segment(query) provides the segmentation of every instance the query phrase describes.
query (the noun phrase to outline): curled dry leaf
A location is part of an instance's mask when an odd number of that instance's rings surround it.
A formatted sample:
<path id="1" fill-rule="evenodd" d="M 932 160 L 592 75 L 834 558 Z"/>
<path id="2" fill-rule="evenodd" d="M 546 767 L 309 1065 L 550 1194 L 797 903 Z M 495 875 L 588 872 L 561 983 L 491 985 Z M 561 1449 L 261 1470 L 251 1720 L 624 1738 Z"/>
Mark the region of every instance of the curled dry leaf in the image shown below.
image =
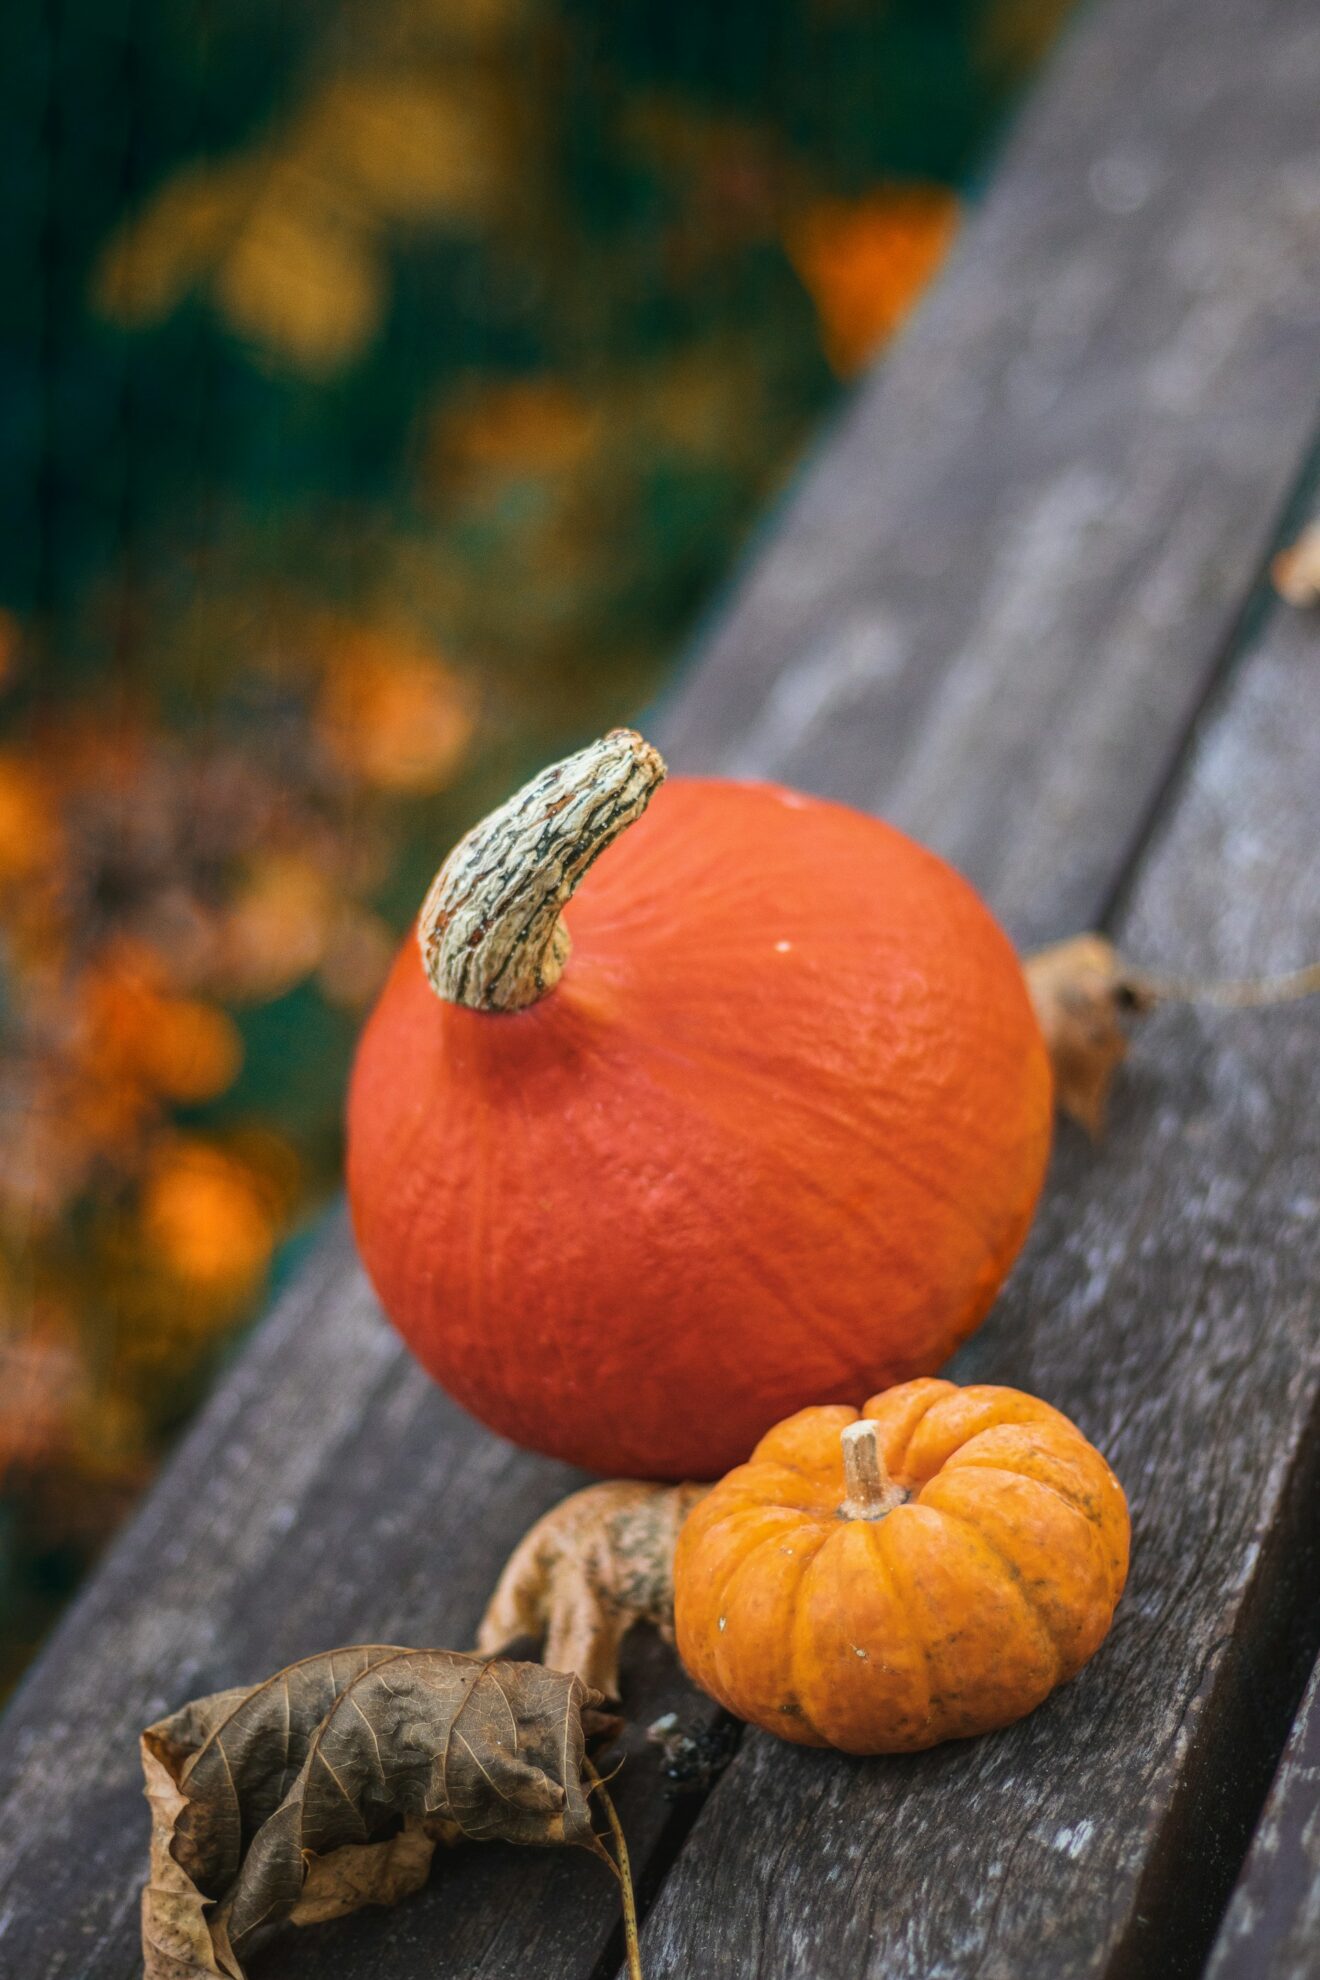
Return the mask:
<path id="1" fill-rule="evenodd" d="M 491 1655 L 521 1635 L 543 1639 L 545 1664 L 556 1670 L 574 1672 L 588 1685 L 610 1698 L 618 1698 L 618 1658 L 623 1638 L 636 1622 L 651 1622 L 669 1642 L 673 1631 L 673 1552 L 678 1531 L 690 1508 L 711 1488 L 699 1483 L 673 1487 L 622 1481 L 597 1484 L 570 1496 L 535 1524 L 512 1553 L 482 1620 L 477 1637 L 479 1651 Z"/>
<path id="2" fill-rule="evenodd" d="M 1023 965 L 1030 993 L 1053 1064 L 1057 1105 L 1098 1139 L 1103 1129 L 1106 1104 L 1113 1077 L 1128 1050 L 1125 1021 L 1166 1004 L 1198 1005 L 1238 1011 L 1282 1005 L 1320 994 L 1320 963 L 1313 962 L 1279 975 L 1216 979 L 1154 973 L 1127 962 L 1104 936 L 1084 933 L 1026 958 Z"/>
<path id="3" fill-rule="evenodd" d="M 1111 1082 L 1129 1047 L 1123 1020 L 1152 1008 L 1158 997 L 1152 985 L 1128 966 L 1109 941 L 1096 934 L 1082 934 L 1026 958 L 1023 964 L 1029 989 L 1053 1065 L 1058 1106 L 1096 1138 L 1101 1134 Z"/>
<path id="4" fill-rule="evenodd" d="M 1293 545 L 1276 555 L 1271 566 L 1271 576 L 1277 592 L 1288 604 L 1303 609 L 1320 605 L 1320 521 L 1310 525 Z"/>
<path id="5" fill-rule="evenodd" d="M 232 1690 L 194 1701 L 145 1730 L 141 1752 L 152 1817 L 151 1867 L 141 1906 L 145 1980 L 244 1979 L 244 1960 L 281 1925 L 321 1922 L 370 1903 L 392 1904 L 424 1883 L 436 1843 L 463 1839 L 581 1845 L 611 1861 L 592 1828 L 587 1785 L 595 1779 L 585 1752 L 587 1738 L 616 1724 L 596 1709 L 602 1701 L 578 1679 L 534 1664 L 489 1661 L 448 1651 L 363 1645 L 331 1651 L 290 1666 L 254 1688 Z"/>

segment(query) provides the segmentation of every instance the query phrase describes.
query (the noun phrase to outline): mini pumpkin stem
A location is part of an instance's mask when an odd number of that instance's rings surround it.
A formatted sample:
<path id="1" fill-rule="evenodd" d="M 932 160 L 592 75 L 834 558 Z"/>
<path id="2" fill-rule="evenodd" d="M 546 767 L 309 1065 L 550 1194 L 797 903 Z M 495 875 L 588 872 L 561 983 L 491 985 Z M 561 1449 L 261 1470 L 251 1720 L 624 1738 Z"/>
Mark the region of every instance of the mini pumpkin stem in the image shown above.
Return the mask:
<path id="1" fill-rule="evenodd" d="M 846 1427 L 841 1434 L 846 1496 L 839 1513 L 846 1519 L 879 1519 L 907 1501 L 908 1494 L 891 1478 L 881 1452 L 877 1427 L 870 1419 L 862 1419 Z"/>
<path id="2" fill-rule="evenodd" d="M 559 981 L 571 943 L 560 913 L 594 860 L 644 811 L 667 771 L 657 751 L 632 730 L 618 729 L 544 771 L 471 830 L 454 848 L 432 884 L 420 912 L 417 933 L 427 977 L 441 999 L 484 1012 L 515 1012 L 537 1001 Z"/>

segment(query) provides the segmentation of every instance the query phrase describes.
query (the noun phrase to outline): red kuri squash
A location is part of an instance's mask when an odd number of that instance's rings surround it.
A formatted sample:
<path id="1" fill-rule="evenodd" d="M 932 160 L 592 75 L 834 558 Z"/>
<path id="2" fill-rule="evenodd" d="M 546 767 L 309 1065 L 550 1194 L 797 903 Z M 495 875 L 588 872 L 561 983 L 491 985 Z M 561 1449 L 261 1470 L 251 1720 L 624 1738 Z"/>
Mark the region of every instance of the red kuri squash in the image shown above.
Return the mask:
<path id="1" fill-rule="evenodd" d="M 674 778 L 640 736 L 619 730 L 542 774 L 460 842 L 439 875 L 363 1034 L 352 1081 L 348 1121 L 348 1186 L 359 1250 L 385 1307 L 426 1368 L 478 1417 L 517 1442 L 607 1474 L 709 1478 L 743 1459 L 768 1426 L 806 1402 L 853 1399 L 939 1366 L 984 1315 L 1024 1237 L 1038 1196 L 1050 1140 L 1052 1078 L 1013 948 L 972 889 L 940 860 L 876 819 L 775 786 Z M 620 843 L 583 882 L 565 925 L 559 914 L 600 851 Z"/>

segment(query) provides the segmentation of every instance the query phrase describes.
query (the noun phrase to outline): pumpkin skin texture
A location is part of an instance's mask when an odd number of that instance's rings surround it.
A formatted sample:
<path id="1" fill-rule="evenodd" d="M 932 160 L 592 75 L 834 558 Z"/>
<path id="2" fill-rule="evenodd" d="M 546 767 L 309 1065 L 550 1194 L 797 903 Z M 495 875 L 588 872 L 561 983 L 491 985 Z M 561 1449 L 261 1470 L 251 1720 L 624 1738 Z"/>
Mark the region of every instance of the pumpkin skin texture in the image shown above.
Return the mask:
<path id="1" fill-rule="evenodd" d="M 384 1307 L 427 1370 L 467 1409 L 512 1441 L 609 1476 L 712 1477 L 745 1457 L 769 1425 L 807 1400 L 853 1397 L 939 1366 L 985 1314 L 1027 1232 L 1043 1177 L 1051 1135 L 1051 1073 L 1020 965 L 1007 939 L 970 887 L 940 860 L 876 819 L 774 786 L 673 778 L 585 879 L 564 917 L 572 947 L 555 987 L 521 1010 L 471 1009 L 436 996 L 413 941 L 405 943 L 359 1045 L 348 1105 L 348 1188 L 359 1251 Z"/>
<path id="2" fill-rule="evenodd" d="M 857 1411 L 841 1406 L 806 1408 L 779 1425 L 692 1510 L 679 1534 L 674 1566 L 676 1641 L 690 1676 L 728 1710 L 790 1741 L 862 1754 L 909 1752 L 1002 1727 L 1023 1716 L 1081 1668 L 1105 1637 L 1126 1578 L 1130 1527 L 1124 1494 L 1105 1461 L 1065 1416 L 1015 1389 L 922 1379 L 892 1388 Z M 848 1516 L 841 1432 L 864 1419 L 874 1423 L 881 1462 L 903 1502 L 868 1518 Z"/>

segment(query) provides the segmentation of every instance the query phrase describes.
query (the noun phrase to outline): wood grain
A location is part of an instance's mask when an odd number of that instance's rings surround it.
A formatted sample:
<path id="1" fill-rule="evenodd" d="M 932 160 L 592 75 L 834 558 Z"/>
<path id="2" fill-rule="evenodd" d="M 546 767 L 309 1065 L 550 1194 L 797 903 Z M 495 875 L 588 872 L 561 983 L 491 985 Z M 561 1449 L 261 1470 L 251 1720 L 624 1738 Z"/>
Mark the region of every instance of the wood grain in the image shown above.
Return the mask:
<path id="1" fill-rule="evenodd" d="M 1306 439 L 1320 333 L 1305 251 L 1314 238 L 1313 81 L 1318 26 L 1305 0 L 1259 0 L 1246 33 L 1240 0 L 1095 0 L 1035 104 L 947 283 L 831 446 L 659 736 L 677 765 L 780 774 L 884 808 L 963 859 L 1025 936 L 1091 921 L 1127 867 L 1289 493 Z M 1070 1144 L 1028 1269 L 978 1351 L 1010 1379 L 1039 1379 L 1130 1471 L 1140 1510 L 1137 1588 L 1107 1660 L 1018 1733 L 894 1772 L 797 1757 L 755 1741 L 683 1850 L 650 1939 L 659 1971 L 862 1973 L 886 1946 L 893 1971 L 992 1975 L 1008 1925 L 1048 1943 L 1074 1902 L 1109 1947 L 1136 1947 L 1137 1885 L 1167 1895 L 1179 1766 L 1212 1753 L 1237 1657 L 1254 1658 L 1283 1517 L 1252 1565 L 1242 1523 L 1282 1509 L 1309 1394 L 1296 1275 L 1312 1263 L 1301 1102 L 1316 1043 L 1311 1018 L 1159 1019 L 1148 1034 L 1111 1147 L 1098 1159 Z M 188 1695 L 259 1676 L 297 1655 L 365 1636 L 465 1645 L 505 1552 L 576 1475 L 516 1453 L 463 1419 L 407 1361 L 374 1311 L 340 1226 L 241 1358 L 13 1703 L 0 1752 L 0 1970 L 25 1976 L 130 1975 L 146 1832 L 134 1747 L 139 1727 Z M 487 1850 L 448 1859 L 419 1902 L 282 1941 L 267 1973 L 494 1977 L 538 1971 L 585 1980 L 609 1967 L 617 1898 L 596 1865 Z M 1239 811 L 1232 791 L 1208 814 L 1203 779 L 1161 841 L 1160 870 L 1196 880 L 1143 883 L 1132 928 L 1152 964 L 1300 960 L 1316 903 L 1294 871 L 1315 805 L 1244 743 L 1243 841 L 1213 865 Z M 661 1802 L 637 1732 L 619 1796 L 643 1885 L 661 1875 L 691 1819 Z M 1108 1760 L 1149 1663 L 1167 1708 L 1142 1768 Z M 1282 666 L 1282 760 L 1297 783 L 1300 725 L 1318 712 L 1283 652 L 1254 661 L 1247 684 Z M 685 1695 L 662 1653 L 634 1657 L 628 1698 L 639 1725 Z M 1240 1645 L 1204 1637 L 1204 1590 L 1227 1559 Z M 982 1851 L 949 1857 L 951 1804 Z M 1246 855 L 1284 839 L 1278 881 Z M 1161 1498 L 1184 1463 L 1195 1503 Z M 1276 1424 L 1268 1452 L 1251 1427 L 1259 1408 Z M 1204 1673 L 1205 1696 L 1187 1704 L 1188 1669 Z M 1256 906 L 1225 898 L 1246 874 Z"/>
<path id="2" fill-rule="evenodd" d="M 1320 1009 L 1315 1000 L 1260 1013 L 1165 1011 L 1145 1023 L 1101 1149 L 1064 1136 L 1045 1210 L 1007 1294 L 952 1372 L 1021 1386 L 1066 1410 L 1109 1457 L 1129 1493 L 1134 1523 L 1133 1575 L 1112 1636 L 1090 1668 L 1018 1728 L 913 1760 L 860 1762 L 795 1750 L 751 1733 L 696 1824 L 644 1934 L 650 1980 L 699 1972 L 713 1980 L 761 1974 L 816 1980 L 1048 1980 L 1198 1972 L 1266 1779 L 1288 1699 L 1269 1695 L 1320 1567 L 1320 1315 L 1320 1114 L 1314 1104 Z M 1192 771 L 1145 862 L 1118 934 L 1128 953 L 1158 968 L 1236 975 L 1292 968 L 1320 952 L 1320 627 L 1280 607 L 1196 749 Z"/>
<path id="3" fill-rule="evenodd" d="M 1086 925 L 1118 857 L 1139 842 L 1149 795 L 1220 661 L 1310 439 L 1320 366 L 1320 184 L 1314 103 L 1320 90 L 1320 18 L 1309 0 L 1113 0 L 1087 9 L 1020 126 L 960 251 L 898 348 L 861 393 L 722 610 L 675 705 L 667 741 L 678 767 L 774 777 L 879 811 L 950 858 L 992 897 L 1015 938 L 1031 947 Z"/>
<path id="4" fill-rule="evenodd" d="M 584 1480 L 562 1466 L 529 1458 L 475 1426 L 410 1361 L 374 1306 L 341 1217 L 327 1234 L 310 1269 L 262 1329 L 165 1473 L 139 1516 L 88 1587 L 12 1705 L 0 1774 L 0 1974 L 127 1976 L 137 1971 L 137 1905 L 147 1833 L 136 1742 L 141 1726 L 189 1696 L 260 1677 L 293 1659 L 340 1643 L 373 1640 L 467 1648 L 502 1559 L 534 1518 Z M 424 1899 L 386 1918 L 292 1935 L 253 1963 L 253 1975 L 337 1974 L 360 1933 L 353 1973 L 486 1975 L 511 1971 L 509 1948 L 540 1940 L 590 1972 L 614 1932 L 619 1900 L 609 1875 L 584 1855 L 490 1847 L 448 1854 Z M 656 1768 L 638 1725 L 624 1741 L 630 1760 L 615 1796 L 644 1862 L 687 1817 L 658 1797 Z M 692 1694 L 657 1643 L 624 1663 L 628 1682 L 662 1710 L 690 1708 Z"/>
<path id="5" fill-rule="evenodd" d="M 1317 1663 L 1287 1745 L 1207 1971 L 1206 1980 L 1312 1980 L 1320 1961 L 1320 1667 Z"/>

